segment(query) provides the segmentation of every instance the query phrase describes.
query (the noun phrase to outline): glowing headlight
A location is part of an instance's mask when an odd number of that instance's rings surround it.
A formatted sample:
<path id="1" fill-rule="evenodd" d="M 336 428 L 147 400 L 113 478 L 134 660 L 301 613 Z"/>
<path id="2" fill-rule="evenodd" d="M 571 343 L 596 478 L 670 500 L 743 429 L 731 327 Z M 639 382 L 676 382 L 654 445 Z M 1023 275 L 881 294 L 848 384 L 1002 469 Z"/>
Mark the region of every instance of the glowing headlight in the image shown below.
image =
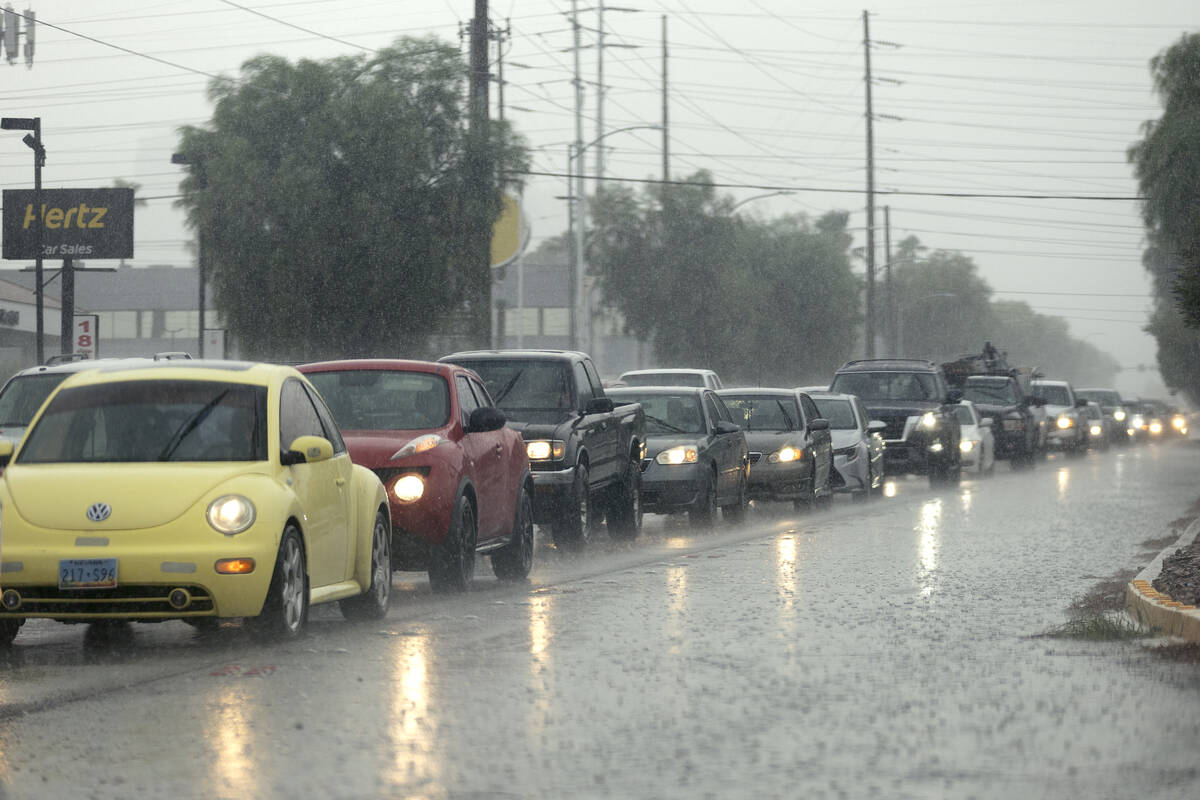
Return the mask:
<path id="1" fill-rule="evenodd" d="M 555 460 L 563 458 L 565 449 L 565 445 L 563 441 L 555 440 L 535 440 L 526 443 L 527 454 L 530 461 Z"/>
<path id="2" fill-rule="evenodd" d="M 1103 433 L 1102 426 L 1093 424 L 1090 428 L 1090 434 L 1093 436 L 1099 436 Z"/>
<path id="3" fill-rule="evenodd" d="M 960 451 L 964 453 L 968 453 L 972 451 L 975 446 L 975 442 L 971 440 L 960 440 Z"/>
<path id="4" fill-rule="evenodd" d="M 424 487 L 424 481 L 423 477 L 417 474 L 406 474 L 397 479 L 393 485 L 392 491 L 396 498 L 402 502 L 411 503 L 419 499 L 423 495 Z"/>
<path id="5" fill-rule="evenodd" d="M 1057 418 L 1056 424 L 1059 429 L 1066 429 L 1071 428 L 1074 424 L 1073 419 L 1064 415 Z"/>
<path id="6" fill-rule="evenodd" d="M 1161 422 L 1155 421 L 1150 423 L 1149 428 L 1150 433 L 1155 434 L 1160 434 L 1162 431 L 1162 427 Z"/>
<path id="7" fill-rule="evenodd" d="M 789 463 L 802 459 L 803 451 L 791 446 L 785 446 L 778 451 L 771 454 L 768 458 L 768 463 Z"/>
<path id="8" fill-rule="evenodd" d="M 934 428 L 937 424 L 937 417 L 931 412 L 927 412 L 920 418 L 920 426 L 927 428 Z"/>
<path id="9" fill-rule="evenodd" d="M 1173 427 L 1177 429 L 1183 429 L 1185 426 L 1185 422 L 1184 418 L 1180 416 L 1175 416 L 1177 417 L 1173 417 L 1171 422 Z"/>
<path id="10" fill-rule="evenodd" d="M 404 446 L 391 456 L 391 459 L 397 459 L 428 451 L 448 441 L 435 434 L 427 434 L 416 438 L 408 442 Z"/>
<path id="11" fill-rule="evenodd" d="M 660 464 L 669 465 L 691 464 L 697 462 L 697 451 L 695 447 L 680 446 L 676 446 L 663 451 L 656 456 L 655 461 Z"/>
<path id="12" fill-rule="evenodd" d="M 929 451 L 935 453 L 939 453 L 943 451 L 943 445 L 939 440 L 929 446 Z"/>
<path id="13" fill-rule="evenodd" d="M 254 505 L 249 499 L 239 495 L 226 495 L 216 499 L 209 504 L 206 513 L 208 523 L 218 532 L 228 535 L 233 535 L 243 532 L 253 524 L 256 514 Z"/>
<path id="14" fill-rule="evenodd" d="M 1134 415 L 1131 420 L 1131 425 L 1135 428 L 1139 429 L 1144 427 L 1145 423 L 1144 418 L 1140 415 Z"/>
<path id="15" fill-rule="evenodd" d="M 1119 408 L 1114 411 L 1113 416 L 1114 420 L 1120 422 L 1124 421 L 1126 418 L 1126 412 L 1122 409 Z"/>

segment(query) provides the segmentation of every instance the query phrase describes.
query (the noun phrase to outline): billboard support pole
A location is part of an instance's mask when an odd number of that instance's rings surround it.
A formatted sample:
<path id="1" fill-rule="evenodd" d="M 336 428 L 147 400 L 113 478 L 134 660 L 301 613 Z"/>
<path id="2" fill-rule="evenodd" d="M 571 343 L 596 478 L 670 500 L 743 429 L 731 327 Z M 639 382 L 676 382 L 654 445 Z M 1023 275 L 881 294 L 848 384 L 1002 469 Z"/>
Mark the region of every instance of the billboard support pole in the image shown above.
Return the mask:
<path id="1" fill-rule="evenodd" d="M 72 258 L 64 258 L 61 273 L 62 282 L 61 289 L 60 335 L 61 339 L 60 353 L 69 354 L 74 351 L 74 305 L 75 283 L 75 271 Z"/>

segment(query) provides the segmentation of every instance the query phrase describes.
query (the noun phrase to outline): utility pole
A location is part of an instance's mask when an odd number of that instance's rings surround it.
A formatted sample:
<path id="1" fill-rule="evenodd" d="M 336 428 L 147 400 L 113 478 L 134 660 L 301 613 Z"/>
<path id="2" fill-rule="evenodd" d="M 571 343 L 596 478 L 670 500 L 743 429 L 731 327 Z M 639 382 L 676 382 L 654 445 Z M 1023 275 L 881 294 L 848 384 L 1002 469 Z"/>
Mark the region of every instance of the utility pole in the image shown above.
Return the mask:
<path id="1" fill-rule="evenodd" d="M 511 27 L 510 20 L 506 18 L 504 28 L 489 28 L 489 38 L 497 42 L 497 60 L 498 114 L 498 120 L 504 121 L 505 117 L 505 84 L 503 62 L 504 64 L 504 44 L 511 36 Z"/>
<path id="2" fill-rule="evenodd" d="M 669 157 L 669 132 L 668 79 L 668 52 L 667 17 L 664 13 L 661 18 L 662 36 L 662 165 L 664 200 L 666 196 L 667 184 L 670 180 Z"/>
<path id="3" fill-rule="evenodd" d="M 890 229 L 890 205 L 884 205 L 885 259 L 885 283 L 886 299 L 884 317 L 889 356 L 898 356 L 895 334 L 894 310 L 895 306 Z"/>
<path id="4" fill-rule="evenodd" d="M 864 9 L 862 13 L 864 36 L 866 119 L 866 159 L 867 181 L 866 230 L 866 307 L 865 332 L 865 358 L 875 358 L 875 259 L 874 218 L 875 192 L 874 183 L 872 83 L 870 55 L 871 44 L 870 40 L 868 11 Z"/>
<path id="5" fill-rule="evenodd" d="M 492 190 L 492 177 L 488 169 L 487 151 L 489 116 L 489 84 L 490 78 L 488 66 L 489 45 L 488 0 L 474 0 L 475 13 L 470 26 L 470 76 L 469 107 L 470 121 L 468 153 L 468 167 L 474 198 L 483 198 Z M 475 231 L 469 252 L 466 278 L 469 315 L 466 327 L 473 346 L 490 348 L 492 340 L 492 280 L 490 258 L 491 229 Z M 467 199 L 468 204 L 479 201 Z"/>
<path id="6" fill-rule="evenodd" d="M 596 98 L 596 122 L 595 139 L 598 144 L 604 135 L 604 99 L 605 95 L 604 74 L 604 53 L 605 43 L 604 6 L 603 0 L 597 0 L 597 65 Z M 597 144 L 596 148 L 595 163 L 596 186 L 598 190 L 603 182 L 605 166 L 605 158 L 603 145 Z"/>
<path id="7" fill-rule="evenodd" d="M 580 62 L 581 40 L 581 27 L 579 21 L 577 0 L 571 0 L 574 49 L 575 123 L 574 173 L 575 180 L 572 192 L 576 210 L 574 217 L 575 260 L 574 264 L 575 282 L 572 303 L 576 310 L 576 328 L 574 334 L 577 347 L 586 350 L 590 344 L 583 333 L 588 326 L 584 289 L 584 250 L 586 217 L 584 175 L 586 171 L 583 136 L 583 116 L 584 96 Z"/>

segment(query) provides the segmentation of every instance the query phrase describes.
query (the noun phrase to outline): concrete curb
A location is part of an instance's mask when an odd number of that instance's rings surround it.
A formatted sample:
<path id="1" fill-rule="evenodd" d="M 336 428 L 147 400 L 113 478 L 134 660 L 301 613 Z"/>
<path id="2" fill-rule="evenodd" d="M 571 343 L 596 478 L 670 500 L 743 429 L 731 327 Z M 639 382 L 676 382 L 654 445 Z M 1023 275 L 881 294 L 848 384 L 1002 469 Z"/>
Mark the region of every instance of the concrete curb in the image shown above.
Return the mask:
<path id="1" fill-rule="evenodd" d="M 1200 611 L 1195 606 L 1185 605 L 1154 589 L 1152 583 L 1161 573 L 1164 559 L 1179 549 L 1190 546 L 1200 533 L 1200 517 L 1190 524 L 1178 540 L 1162 552 L 1126 586 L 1125 610 L 1143 626 L 1160 630 L 1166 634 L 1180 637 L 1193 642 L 1200 642 Z"/>

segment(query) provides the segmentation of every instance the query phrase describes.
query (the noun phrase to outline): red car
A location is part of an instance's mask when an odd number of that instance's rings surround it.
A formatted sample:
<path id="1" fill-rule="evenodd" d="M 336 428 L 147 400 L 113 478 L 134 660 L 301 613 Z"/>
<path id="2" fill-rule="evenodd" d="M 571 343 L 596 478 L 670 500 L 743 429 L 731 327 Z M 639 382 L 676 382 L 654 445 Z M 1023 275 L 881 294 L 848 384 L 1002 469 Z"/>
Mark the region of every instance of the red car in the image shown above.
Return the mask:
<path id="1" fill-rule="evenodd" d="M 466 590 L 472 578 L 476 554 L 491 555 L 493 571 L 502 580 L 522 580 L 530 573 L 533 555 L 532 479 L 525 446 L 519 434 L 507 426 L 503 412 L 497 409 L 478 377 L 470 370 L 447 363 L 380 359 L 320 362 L 299 367 L 324 398 L 344 436 L 352 461 L 376 472 L 388 492 L 393 528 L 392 567 L 398 570 L 427 570 L 433 590 L 442 592 Z"/>

